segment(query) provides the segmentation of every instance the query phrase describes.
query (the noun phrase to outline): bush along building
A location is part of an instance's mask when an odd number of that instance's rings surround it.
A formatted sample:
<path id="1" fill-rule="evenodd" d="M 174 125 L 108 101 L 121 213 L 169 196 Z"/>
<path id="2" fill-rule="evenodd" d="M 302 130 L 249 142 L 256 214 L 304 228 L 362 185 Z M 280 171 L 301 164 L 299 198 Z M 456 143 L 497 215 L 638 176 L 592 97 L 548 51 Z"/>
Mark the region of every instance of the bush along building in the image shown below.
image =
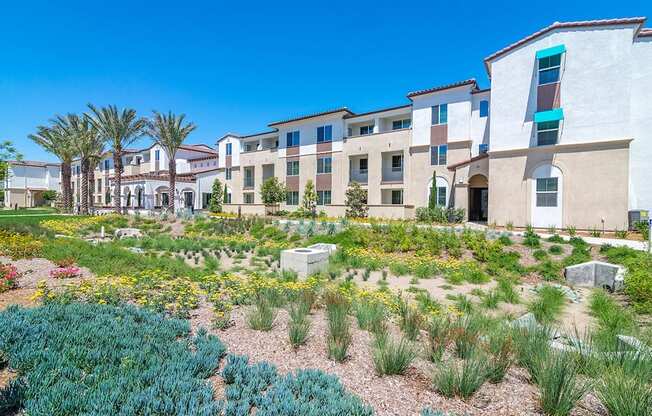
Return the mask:
<path id="1" fill-rule="evenodd" d="M 435 204 L 464 211 L 464 219 L 516 226 L 622 229 L 628 226 L 628 211 L 652 209 L 652 29 L 644 29 L 645 17 L 577 22 L 554 23 L 488 56 L 484 61 L 492 86 L 484 89 L 471 79 L 408 93 L 404 104 L 360 114 L 344 108 L 272 122 L 264 132 L 248 135 L 226 134 L 210 146 L 192 145 L 176 158 L 181 163 L 179 194 L 173 196 L 179 207 L 207 209 L 213 184 L 217 178 L 225 189 L 223 210 L 248 214 L 266 213 L 259 189 L 265 179 L 276 177 L 287 186 L 286 200 L 277 208 L 292 211 L 300 206 L 307 183 L 312 181 L 317 195 L 317 209 L 332 217 L 345 215 L 345 192 L 355 182 L 366 191 L 369 217 L 414 218 L 417 208 L 428 206 L 431 190 L 436 190 Z M 122 204 L 133 208 L 153 209 L 164 204 L 167 166 L 154 147 L 130 154 L 126 166 L 135 166 L 123 181 Z M 110 188 L 111 166 L 104 175 L 97 176 L 99 202 L 104 203 L 99 179 L 105 178 Z"/>

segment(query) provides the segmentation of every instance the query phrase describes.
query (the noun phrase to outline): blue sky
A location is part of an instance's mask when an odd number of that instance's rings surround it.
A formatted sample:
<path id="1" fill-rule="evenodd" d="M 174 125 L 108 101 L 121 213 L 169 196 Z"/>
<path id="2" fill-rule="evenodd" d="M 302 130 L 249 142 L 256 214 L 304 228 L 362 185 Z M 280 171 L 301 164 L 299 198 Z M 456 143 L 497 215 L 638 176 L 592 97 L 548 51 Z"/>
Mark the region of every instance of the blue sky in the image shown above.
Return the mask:
<path id="1" fill-rule="evenodd" d="M 550 1 L 541 3 L 515 2 L 441 2 L 437 1 L 387 2 L 381 1 L 275 2 L 161 1 L 150 2 L 116 1 L 42 1 L 6 2 L 0 14 L 0 139 L 11 139 L 27 159 L 56 160 L 27 139 L 27 135 L 56 114 L 84 111 L 88 102 L 98 105 L 113 104 L 135 108 L 144 116 L 152 110 L 182 112 L 199 126 L 188 141 L 213 144 L 224 132 L 251 133 L 265 130 L 271 121 L 345 105 L 357 112 L 407 103 L 405 95 L 410 91 L 475 77 L 483 88 L 489 86 L 482 59 L 499 49 L 555 21 L 564 21 L 652 15 L 652 1 Z"/>

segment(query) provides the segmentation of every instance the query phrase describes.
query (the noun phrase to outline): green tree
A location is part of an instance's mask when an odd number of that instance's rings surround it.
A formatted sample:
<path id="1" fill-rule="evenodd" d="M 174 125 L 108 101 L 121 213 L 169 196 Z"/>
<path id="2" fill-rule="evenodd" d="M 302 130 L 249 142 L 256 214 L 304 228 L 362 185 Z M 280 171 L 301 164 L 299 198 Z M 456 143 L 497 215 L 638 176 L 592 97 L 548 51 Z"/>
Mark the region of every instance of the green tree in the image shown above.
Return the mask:
<path id="1" fill-rule="evenodd" d="M 226 183 L 224 184 L 223 193 L 223 203 L 225 204 L 229 203 L 228 196 L 228 188 Z"/>
<path id="2" fill-rule="evenodd" d="M 428 206 L 430 210 L 436 208 L 438 199 L 437 196 L 438 191 L 437 187 L 436 178 L 436 171 L 434 171 L 433 174 L 432 181 L 429 198 L 429 202 Z"/>
<path id="3" fill-rule="evenodd" d="M 101 108 L 96 108 L 91 104 L 87 104 L 92 113 L 85 115 L 91 122 L 98 131 L 102 138 L 107 142 L 111 149 L 114 166 L 114 184 L 115 182 L 113 202 L 116 212 L 121 212 L 121 180 L 124 169 L 122 158 L 124 154 L 125 148 L 144 135 L 147 124 L 145 118 L 137 117 L 135 109 L 122 109 L 120 112 L 115 105 Z"/>
<path id="4" fill-rule="evenodd" d="M 317 200 L 317 196 L 314 185 L 312 180 L 308 180 L 305 185 L 304 190 L 302 202 L 302 208 L 306 211 L 312 216 L 316 216 Z"/>
<path id="5" fill-rule="evenodd" d="M 176 187 L 176 155 L 177 151 L 191 132 L 196 129 L 196 125 L 189 122 L 184 124 L 185 114 L 176 115 L 169 111 L 167 115 L 154 111 L 153 119 L 148 122 L 147 133 L 166 153 L 168 158 L 169 192 L 169 201 L 168 209 L 171 213 L 175 213 Z"/>
<path id="6" fill-rule="evenodd" d="M 260 189 L 261 199 L 265 205 L 275 205 L 285 201 L 287 191 L 286 187 L 283 183 L 279 181 L 277 177 L 270 177 L 263 182 Z"/>
<path id="7" fill-rule="evenodd" d="M 222 196 L 223 189 L 220 180 L 216 178 L 212 186 L 212 190 L 211 197 L 209 203 L 209 210 L 212 212 L 217 213 L 222 211 L 222 207 L 223 195 Z"/>
<path id="8" fill-rule="evenodd" d="M 74 138 L 56 124 L 52 126 L 41 126 L 37 127 L 37 133 L 27 136 L 33 141 L 44 149 L 58 158 L 61 164 L 61 195 L 64 211 L 69 212 L 72 210 L 72 184 L 71 180 L 72 174 L 71 168 L 73 160 L 77 157 L 77 151 L 74 142 Z"/>
<path id="9" fill-rule="evenodd" d="M 75 114 L 69 114 L 65 117 L 57 116 L 55 122 L 60 129 L 73 140 L 73 144 L 80 159 L 82 177 L 81 180 L 81 214 L 88 214 L 89 202 L 89 172 L 92 167 L 94 162 L 104 151 L 104 146 L 105 142 L 98 131 L 87 117 L 81 117 Z"/>
<path id="10" fill-rule="evenodd" d="M 367 198 L 367 191 L 362 188 L 359 183 L 353 182 L 348 188 L 345 195 L 346 215 L 347 217 L 358 218 L 362 218 L 367 217 L 368 213 Z"/>

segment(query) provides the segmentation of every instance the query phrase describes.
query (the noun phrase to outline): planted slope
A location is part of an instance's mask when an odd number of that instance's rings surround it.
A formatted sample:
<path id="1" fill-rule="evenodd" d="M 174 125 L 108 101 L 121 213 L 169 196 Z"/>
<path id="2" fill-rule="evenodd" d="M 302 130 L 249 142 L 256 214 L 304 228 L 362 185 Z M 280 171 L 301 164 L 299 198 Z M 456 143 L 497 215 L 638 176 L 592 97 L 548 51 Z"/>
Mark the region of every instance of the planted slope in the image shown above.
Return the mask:
<path id="1" fill-rule="evenodd" d="M 32 416 L 45 415 L 123 415 L 146 414 L 186 415 L 214 415 L 219 413 L 221 404 L 213 399 L 213 392 L 206 379 L 214 373 L 226 349 L 217 338 L 202 331 L 194 337 L 190 337 L 188 322 L 164 317 L 138 308 L 76 303 L 70 305 L 53 304 L 32 309 L 12 307 L 0 314 L 0 353 L 4 354 L 10 367 L 19 374 L 9 387 L 15 390 L 10 394 L 0 394 L 0 412 L 19 409 Z"/>

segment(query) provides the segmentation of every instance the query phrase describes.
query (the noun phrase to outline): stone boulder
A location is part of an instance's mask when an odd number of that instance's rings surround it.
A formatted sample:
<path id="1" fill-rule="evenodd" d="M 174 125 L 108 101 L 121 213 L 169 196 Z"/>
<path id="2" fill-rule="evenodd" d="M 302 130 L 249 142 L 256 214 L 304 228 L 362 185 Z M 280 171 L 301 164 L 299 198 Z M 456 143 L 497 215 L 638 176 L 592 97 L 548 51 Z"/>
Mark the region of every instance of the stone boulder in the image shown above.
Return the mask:
<path id="1" fill-rule="evenodd" d="M 142 237 L 142 233 L 139 229 L 135 228 L 119 228 L 114 231 L 114 236 L 116 239 L 133 238 L 140 238 Z"/>

